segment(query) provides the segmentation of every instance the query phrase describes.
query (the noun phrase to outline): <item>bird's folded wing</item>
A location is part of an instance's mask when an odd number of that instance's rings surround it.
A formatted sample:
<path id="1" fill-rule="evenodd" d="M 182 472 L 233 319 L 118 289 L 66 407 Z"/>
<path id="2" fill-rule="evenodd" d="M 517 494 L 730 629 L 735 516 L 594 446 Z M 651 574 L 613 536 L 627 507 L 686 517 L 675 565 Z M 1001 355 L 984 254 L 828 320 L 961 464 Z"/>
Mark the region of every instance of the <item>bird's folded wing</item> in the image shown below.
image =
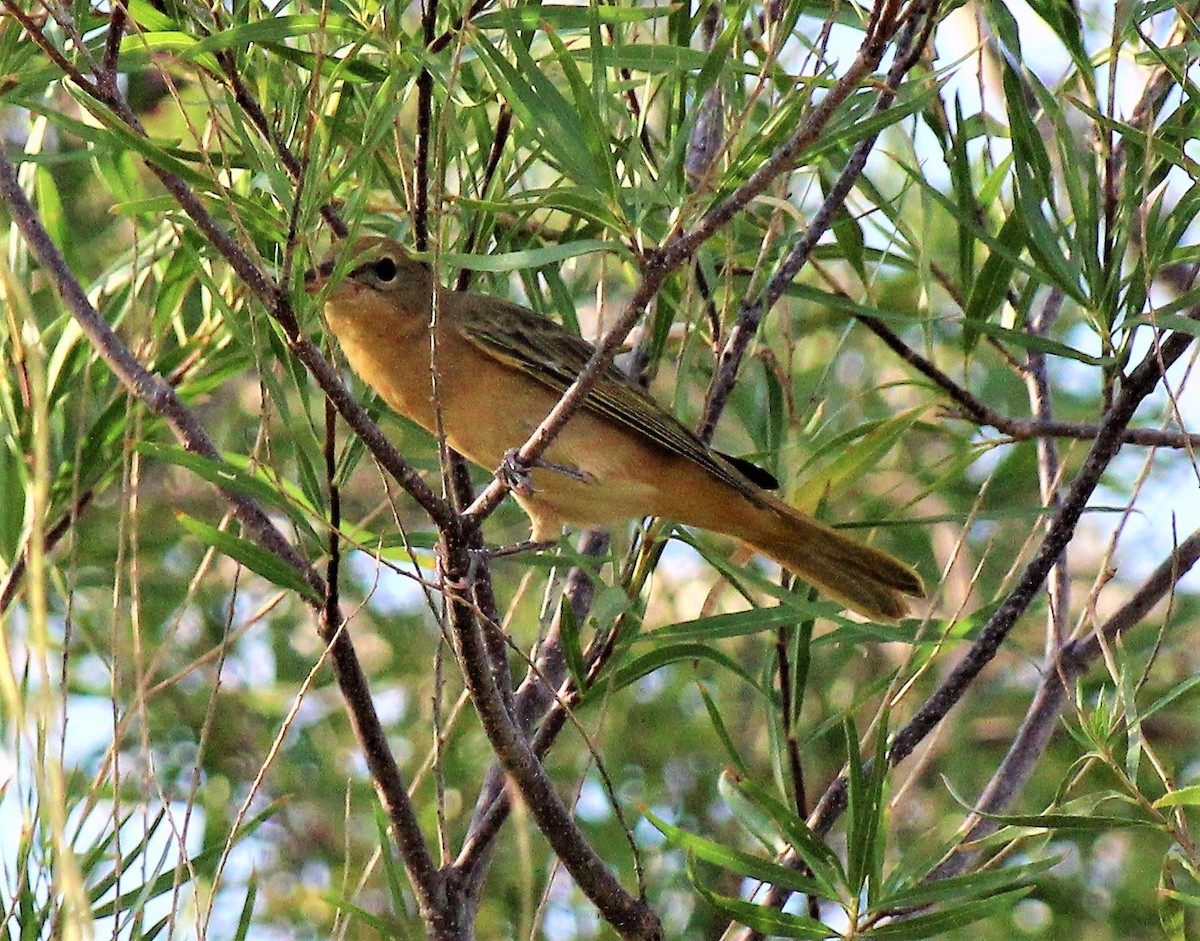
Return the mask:
<path id="1" fill-rule="evenodd" d="M 648 394 L 630 382 L 624 374 L 610 362 L 601 371 L 597 381 L 584 400 L 585 408 L 653 441 L 666 450 L 691 460 L 753 499 L 759 488 L 774 481 L 768 473 L 740 459 L 730 458 L 712 450 Z M 504 313 L 512 315 L 465 323 L 460 328 L 466 340 L 507 367 L 519 370 L 559 395 L 566 390 L 590 360 L 596 348 L 550 322 L 538 323 L 539 315 L 512 304 Z M 757 472 L 751 474 L 742 469 L 743 465 Z"/>

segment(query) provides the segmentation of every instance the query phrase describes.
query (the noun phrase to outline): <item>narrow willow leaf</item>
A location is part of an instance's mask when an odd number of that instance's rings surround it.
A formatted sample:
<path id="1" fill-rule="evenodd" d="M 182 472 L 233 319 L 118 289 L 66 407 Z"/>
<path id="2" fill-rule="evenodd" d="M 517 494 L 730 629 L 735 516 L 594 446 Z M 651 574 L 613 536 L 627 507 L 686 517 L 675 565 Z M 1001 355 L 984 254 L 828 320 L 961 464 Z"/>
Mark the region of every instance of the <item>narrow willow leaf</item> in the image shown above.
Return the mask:
<path id="1" fill-rule="evenodd" d="M 1051 870 L 1062 861 L 1062 856 L 1051 856 L 1031 863 L 982 871 L 940 880 L 888 894 L 878 902 L 879 907 L 893 909 L 916 908 L 927 905 L 959 902 L 1025 887 L 1027 883 Z"/>
<path id="2" fill-rule="evenodd" d="M 737 922 L 772 937 L 810 939 L 814 941 L 825 941 L 838 936 L 839 932 L 819 921 L 808 917 L 781 912 L 771 907 L 716 893 L 709 889 L 698 876 L 689 856 L 688 876 L 694 887 L 710 904 L 729 915 Z"/>
<path id="3" fill-rule="evenodd" d="M 749 609 L 745 611 L 710 616 L 655 629 L 640 636 L 638 641 L 708 641 L 757 633 L 787 625 L 793 625 L 805 619 L 803 599 L 797 599 L 792 605 Z M 835 612 L 836 605 L 817 603 L 811 603 L 811 617 L 824 617 Z"/>
<path id="4" fill-rule="evenodd" d="M 665 646 L 640 657 L 615 672 L 610 689 L 621 689 L 671 664 L 689 662 L 696 664 L 708 661 L 733 673 L 755 689 L 760 689 L 757 680 L 733 659 L 709 647 L 694 643 L 682 643 Z"/>
<path id="5" fill-rule="evenodd" d="M 786 867 L 673 826 L 644 808 L 643 814 L 671 843 L 686 850 L 695 857 L 733 874 L 792 891 L 808 894 L 819 893 L 821 887 L 795 869 Z"/>
<path id="6" fill-rule="evenodd" d="M 808 866 L 813 878 L 820 887 L 820 893 L 827 898 L 837 898 L 839 894 L 848 892 L 848 877 L 837 854 L 792 810 L 771 794 L 761 785 L 747 778 L 730 782 L 748 801 L 752 802 L 771 818 L 795 852 Z"/>
<path id="7" fill-rule="evenodd" d="M 1059 356 L 1099 367 L 1111 367 L 1116 359 L 1111 356 L 1096 356 L 1088 354 L 1055 340 L 1023 331 L 1004 327 L 996 324 L 972 320 L 968 325 L 974 330 L 1038 353 Z"/>
<path id="8" fill-rule="evenodd" d="M 1019 255 L 1024 239 L 1023 225 L 1017 213 L 1011 213 L 997 235 L 997 240 L 1006 250 L 989 254 L 978 274 L 974 278 L 964 313 L 963 340 L 967 353 L 974 349 L 981 331 L 976 325 L 989 320 L 1003 302 L 1011 283 L 1014 266 L 1014 257 Z"/>
<path id="9" fill-rule="evenodd" d="M 737 770 L 739 775 L 746 776 L 750 773 L 749 769 L 737 748 L 716 703 L 713 699 L 706 684 L 701 682 L 697 682 L 697 688 L 704 702 L 709 719 L 730 760 Z"/>
<path id="10" fill-rule="evenodd" d="M 323 599 L 297 570 L 274 554 L 249 540 L 218 529 L 180 512 L 176 518 L 186 530 L 219 552 L 240 563 L 277 586 L 297 592 L 308 601 L 319 605 Z"/>
<path id="11" fill-rule="evenodd" d="M 564 655 L 568 669 L 577 688 L 583 690 L 588 689 L 587 676 L 587 668 L 583 655 L 578 624 L 575 617 L 574 607 L 570 599 L 565 595 L 560 599 L 559 612 L 560 633 Z"/>
<path id="12" fill-rule="evenodd" d="M 439 256 L 441 260 L 448 264 L 476 271 L 501 273 L 558 264 L 569 259 L 606 251 L 627 254 L 627 248 L 618 242 L 589 239 L 546 246 L 542 248 L 520 250 L 487 255 L 448 253 Z"/>
<path id="13" fill-rule="evenodd" d="M 604 24 L 616 24 L 641 21 L 668 16 L 672 10 L 672 6 L 622 7 L 599 5 L 590 7 L 555 4 L 531 4 L 507 9 L 495 10 L 473 17 L 470 22 L 473 28 L 509 30 L 541 28 L 546 25 L 557 31 L 586 30 L 595 19 Z"/>
<path id="14" fill-rule="evenodd" d="M 1192 785 L 1170 791 L 1155 801 L 1153 805 L 1156 808 L 1187 806 L 1200 806 L 1200 785 Z"/>
<path id="15" fill-rule="evenodd" d="M 854 937 L 879 941 L 913 941 L 935 937 L 1005 911 L 1010 911 L 1014 904 L 1033 890 L 1030 886 L 985 899 L 972 901 L 947 910 L 917 916 L 858 933 Z"/>
<path id="16" fill-rule="evenodd" d="M 316 509 L 296 486 L 268 476 L 265 467 L 252 472 L 245 458 L 237 455 L 228 455 L 225 460 L 213 460 L 175 445 L 165 445 L 143 440 L 135 446 L 135 450 L 149 457 L 184 468 L 221 489 L 243 494 L 266 506 L 271 506 L 281 510 L 315 537 L 310 520 L 317 515 Z M 235 461 L 245 466 L 237 467 Z"/>

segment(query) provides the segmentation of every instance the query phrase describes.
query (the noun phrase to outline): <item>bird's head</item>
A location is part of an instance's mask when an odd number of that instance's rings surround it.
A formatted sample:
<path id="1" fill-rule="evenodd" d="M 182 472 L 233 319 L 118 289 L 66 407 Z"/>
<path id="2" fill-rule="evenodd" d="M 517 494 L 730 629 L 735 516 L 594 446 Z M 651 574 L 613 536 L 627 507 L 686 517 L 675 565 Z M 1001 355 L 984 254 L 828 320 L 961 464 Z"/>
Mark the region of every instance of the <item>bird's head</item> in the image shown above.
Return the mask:
<path id="1" fill-rule="evenodd" d="M 306 291 L 316 294 L 325 287 L 343 259 L 348 258 L 349 269 L 345 276 L 330 289 L 326 297 L 325 312 L 332 322 L 349 318 L 390 318 L 403 312 L 420 313 L 426 324 L 433 287 L 433 277 L 428 264 L 413 257 L 400 242 L 381 237 L 370 236 L 358 238 L 351 245 L 335 244 L 331 252 L 319 266 L 305 274 Z"/>

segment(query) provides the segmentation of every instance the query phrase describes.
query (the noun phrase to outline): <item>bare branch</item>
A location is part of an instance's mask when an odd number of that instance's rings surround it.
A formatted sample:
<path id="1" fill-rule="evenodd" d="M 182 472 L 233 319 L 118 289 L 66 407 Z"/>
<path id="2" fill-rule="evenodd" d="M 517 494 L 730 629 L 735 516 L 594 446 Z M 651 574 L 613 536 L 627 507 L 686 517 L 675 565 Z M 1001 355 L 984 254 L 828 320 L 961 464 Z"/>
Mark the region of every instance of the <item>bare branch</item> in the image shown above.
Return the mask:
<path id="1" fill-rule="evenodd" d="M 1072 423 L 1047 419 L 1017 419 L 998 413 L 968 390 L 958 384 L 930 360 L 912 348 L 882 320 L 868 314 L 858 314 L 857 319 L 865 325 L 902 359 L 944 391 L 959 408 L 951 415 L 985 427 L 990 427 L 1015 440 L 1024 441 L 1050 437 L 1094 441 L 1104 425 L 1097 423 Z M 1141 428 L 1124 428 L 1120 436 L 1122 444 L 1179 449 L 1200 448 L 1200 434 Z"/>
<path id="2" fill-rule="evenodd" d="M 983 838 L 996 829 L 997 824 L 982 816 L 1004 813 L 1027 782 L 1049 743 L 1066 703 L 1071 685 L 1084 675 L 1101 654 L 1102 645 L 1142 623 L 1156 605 L 1173 592 L 1179 580 L 1192 569 L 1200 558 L 1200 532 L 1199 528 L 1182 542 L 1121 607 L 1116 613 L 1085 637 L 1066 643 L 1043 676 L 1020 727 L 1005 757 L 981 793 L 972 816 L 964 823 L 962 843 L 969 844 Z M 978 858 L 978 850 L 959 850 L 942 862 L 930 876 L 931 880 L 947 878 L 969 870 Z"/>
<path id="3" fill-rule="evenodd" d="M 480 625 L 460 599 L 451 595 L 449 604 L 451 625 L 469 689 L 494 753 L 520 792 L 539 829 L 569 873 L 611 926 L 625 939 L 661 939 L 662 927 L 655 912 L 645 901 L 628 894 L 588 842 L 568 807 L 562 802 L 521 729 L 515 723 L 496 684 Z M 470 566 L 465 545 L 444 544 L 449 576 L 453 579 L 464 578 Z"/>
<path id="4" fill-rule="evenodd" d="M 1153 347 L 1124 381 L 1093 445 L 1038 550 L 1006 598 L 989 619 L 968 652 L 913 717 L 894 737 L 887 757 L 892 766 L 904 759 L 964 695 L 971 683 L 996 654 L 1002 642 L 1029 605 L 1072 536 L 1089 499 L 1107 467 L 1122 445 L 1120 431 L 1127 425 L 1137 407 L 1194 339 L 1188 334 L 1174 331 Z M 845 807 L 846 781 L 840 777 L 826 792 L 813 815 L 813 827 L 824 832 Z"/>

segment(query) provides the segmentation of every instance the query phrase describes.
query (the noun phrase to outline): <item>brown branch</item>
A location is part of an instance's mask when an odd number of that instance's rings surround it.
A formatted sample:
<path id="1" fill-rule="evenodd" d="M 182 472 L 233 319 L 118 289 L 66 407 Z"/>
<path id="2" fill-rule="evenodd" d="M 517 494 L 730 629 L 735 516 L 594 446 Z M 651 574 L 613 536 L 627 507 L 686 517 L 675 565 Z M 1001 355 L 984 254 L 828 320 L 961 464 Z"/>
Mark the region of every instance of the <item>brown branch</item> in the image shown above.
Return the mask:
<path id="1" fill-rule="evenodd" d="M 4 0 L 4 5 L 9 14 L 22 26 L 31 39 L 47 56 L 55 65 L 59 67 L 71 82 L 93 97 L 99 97 L 99 87 L 75 67 L 48 38 L 38 23 L 30 17 L 16 4 L 15 0 Z"/>
<path id="2" fill-rule="evenodd" d="M 124 3 L 119 0 L 113 0 L 111 6 L 108 31 L 105 42 L 105 48 L 102 63 L 102 81 L 115 81 L 116 77 L 121 43 L 127 22 L 128 16 Z"/>
<path id="3" fill-rule="evenodd" d="M 562 864 L 605 919 L 621 937 L 629 939 L 661 939 L 662 926 L 654 910 L 643 900 L 627 892 L 588 842 L 568 807 L 561 800 L 526 738 L 508 710 L 490 665 L 486 644 L 479 623 L 461 599 L 451 595 L 449 606 L 451 629 L 458 647 L 466 683 L 494 753 L 516 786 L 536 824 Z M 465 578 L 469 564 L 466 544 L 443 541 L 443 553 L 451 579 Z"/>
<path id="4" fill-rule="evenodd" d="M 428 249 L 429 235 L 428 225 L 430 138 L 432 130 L 433 75 L 425 66 L 418 75 L 417 82 L 418 101 L 413 222 L 414 246 L 419 253 Z M 438 0 L 422 0 L 422 21 L 423 43 L 427 50 L 434 40 Z"/>
<path id="5" fill-rule="evenodd" d="M 1075 423 L 1043 419 L 1018 419 L 998 413 L 968 390 L 957 383 L 926 357 L 912 348 L 882 320 L 871 315 L 857 314 L 857 319 L 864 324 L 904 361 L 939 387 L 959 408 L 950 415 L 984 427 L 990 427 L 1018 442 L 1048 437 L 1094 441 L 1104 426 L 1100 423 Z M 1120 433 L 1121 444 L 1178 449 L 1200 448 L 1200 434 L 1164 431 L 1159 429 L 1125 428 Z"/>
<path id="6" fill-rule="evenodd" d="M 461 29 L 465 28 L 472 18 L 488 8 L 495 0 L 475 0 L 463 16 L 460 22 L 458 30 L 447 30 L 428 43 L 428 52 L 432 54 L 440 52 L 447 47 Z"/>
<path id="7" fill-rule="evenodd" d="M 561 613 L 554 620 L 538 647 L 532 664 L 514 695 L 512 713 L 519 728 L 527 737 L 537 728 L 532 744 L 535 754 L 541 760 L 566 722 L 565 710 L 561 710 L 559 693 L 568 674 L 567 664 L 561 641 Z M 489 770 L 478 798 L 467 833 L 454 867 L 463 872 L 475 891 L 479 890 L 494 841 L 511 808 L 503 769 L 497 765 Z M 573 567 L 568 574 L 564 591 L 565 602 L 571 606 L 576 624 L 584 623 L 593 601 L 595 586 L 589 575 L 580 567 Z M 576 551 L 581 555 L 595 557 L 602 555 L 608 549 L 609 539 L 606 533 L 594 530 L 585 532 L 578 542 Z"/>
<path id="8" fill-rule="evenodd" d="M 1065 548 L 1052 568 L 1047 585 L 1048 608 L 1045 643 L 1045 655 L 1051 658 L 1068 634 L 1068 616 L 1070 605 L 1070 583 L 1067 552 Z M 1055 439 L 1046 437 L 1037 440 L 1037 467 L 1039 490 L 1043 504 L 1049 511 L 1061 508 L 1061 463 Z M 1045 354 L 1032 350 L 1028 353 L 1025 380 L 1032 413 L 1038 422 L 1052 421 L 1053 405 Z M 1028 329 L 1031 335 L 1045 336 L 1061 310 L 1064 297 L 1060 291 L 1053 290 L 1029 322 Z"/>
<path id="9" fill-rule="evenodd" d="M 67 512 L 63 514 L 43 536 L 44 552 L 49 553 L 63 536 L 74 527 L 79 518 L 90 504 L 94 496 L 94 491 L 89 489 L 81 493 Z M 17 553 L 13 564 L 0 584 L 0 618 L 4 615 L 18 594 L 21 582 L 27 569 L 29 558 L 29 542 L 27 538 Z"/>
<path id="10" fill-rule="evenodd" d="M 1102 653 L 1102 646 L 1141 623 L 1156 605 L 1173 592 L 1180 579 L 1200 561 L 1200 532 L 1199 528 L 1179 545 L 1108 620 L 1085 637 L 1066 643 L 1046 669 L 1020 727 L 1006 755 L 981 793 L 971 817 L 964 823 L 961 843 L 970 844 L 982 839 L 999 826 L 983 816 L 1004 813 L 1028 780 L 1050 741 L 1066 703 L 1071 685 L 1085 674 Z M 973 867 L 979 855 L 978 850 L 958 850 L 941 863 L 930 876 L 931 881 L 960 874 Z"/>
<path id="11" fill-rule="evenodd" d="M 964 695 L 968 687 L 995 655 L 1005 637 L 1025 611 L 1070 539 L 1103 473 L 1122 445 L 1120 431 L 1127 425 L 1136 409 L 1195 338 L 1175 331 L 1153 347 L 1123 383 L 1095 441 L 1034 556 L 1011 591 L 984 626 L 971 648 L 910 721 L 896 734 L 887 756 L 892 766 L 904 759 Z M 825 831 L 845 807 L 846 781 L 840 777 L 827 791 L 814 814 L 814 828 Z"/>

